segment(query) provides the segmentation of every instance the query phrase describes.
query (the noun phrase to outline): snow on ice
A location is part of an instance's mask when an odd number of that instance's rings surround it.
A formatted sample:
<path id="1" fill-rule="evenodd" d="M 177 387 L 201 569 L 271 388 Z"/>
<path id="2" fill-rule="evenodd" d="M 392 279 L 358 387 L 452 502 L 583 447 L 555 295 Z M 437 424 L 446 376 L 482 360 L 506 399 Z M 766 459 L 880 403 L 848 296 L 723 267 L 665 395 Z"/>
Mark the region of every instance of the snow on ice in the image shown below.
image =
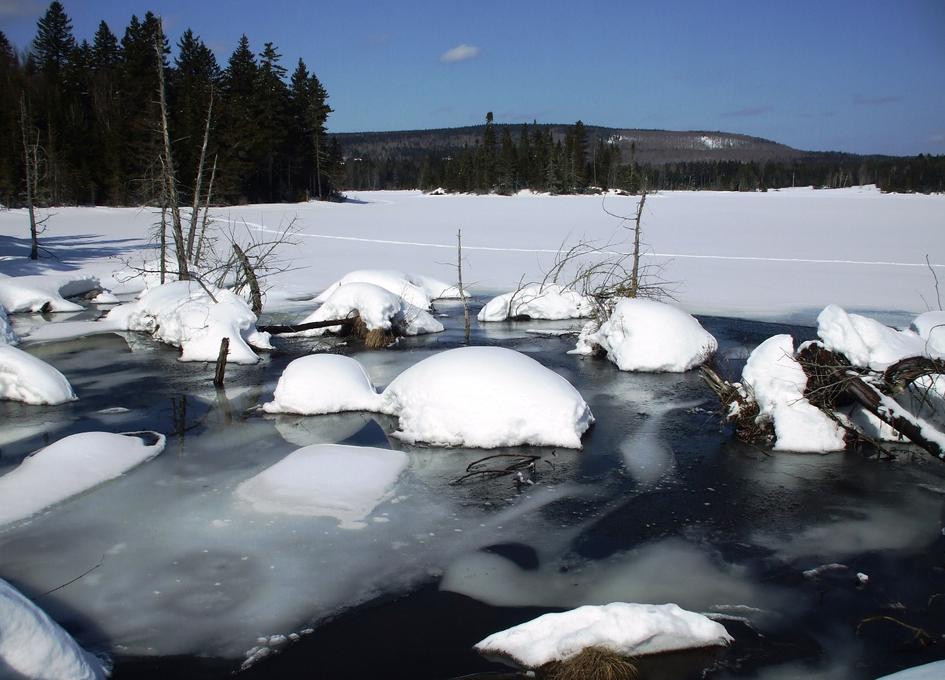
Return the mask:
<path id="1" fill-rule="evenodd" d="M 240 364 L 254 364 L 259 360 L 252 348 L 271 349 L 269 333 L 260 333 L 256 328 L 257 317 L 241 297 L 227 290 L 213 289 L 214 302 L 209 293 L 198 283 L 193 281 L 175 281 L 152 288 L 144 292 L 137 301 L 117 306 L 108 313 L 106 321 L 119 329 L 151 333 L 155 339 L 182 349 L 180 361 L 217 361 L 222 337 L 229 337 L 229 362 Z"/>
<path id="2" fill-rule="evenodd" d="M 18 344 L 18 339 L 10 323 L 9 318 L 5 309 L 1 304 L 0 307 L 0 344 L 14 345 Z"/>
<path id="3" fill-rule="evenodd" d="M 237 497 L 247 502 L 256 512 L 336 518 L 346 528 L 359 528 L 364 526 L 363 521 L 377 506 L 389 497 L 395 484 L 409 462 L 405 453 L 386 449 L 326 444 L 308 446 L 297 450 L 262 472 L 240 484 L 235 491 Z"/>
<path id="4" fill-rule="evenodd" d="M 684 610 L 674 604 L 654 605 L 616 602 L 597 606 L 589 605 L 565 612 L 546 614 L 523 624 L 494 634 L 479 642 L 475 647 L 482 654 L 504 656 L 527 668 L 535 668 L 550 662 L 567 660 L 589 647 L 602 647 L 623 656 L 637 656 L 728 644 L 733 640 L 722 625 L 700 614 Z"/>
<path id="5" fill-rule="evenodd" d="M 56 405 L 77 399 L 68 380 L 56 369 L 42 360 L 9 344 L 0 344 L 0 399 L 19 401 L 34 405 Z"/>
<path id="6" fill-rule="evenodd" d="M 264 404 L 263 409 L 269 413 L 287 413 L 307 415 L 327 414 L 351 411 L 378 411 L 381 407 L 381 399 L 361 364 L 356 360 L 347 356 L 331 354 L 315 354 L 294 360 L 285 369 L 279 379 L 272 401 Z"/>
<path id="7" fill-rule="evenodd" d="M 671 305 L 650 300 L 625 298 L 618 302 L 609 318 L 595 332 L 591 323 L 582 332 L 574 352 L 580 354 L 591 354 L 594 344 L 606 351 L 608 357 L 620 370 L 648 372 L 684 372 L 701 364 L 717 350 L 717 340 L 704 329 L 694 317 Z"/>
<path id="8" fill-rule="evenodd" d="M 68 436 L 34 453 L 13 470 L 0 477 L 0 526 L 27 518 L 50 506 L 86 491 L 122 474 L 159 454 L 165 447 L 165 437 L 156 433 L 140 433 L 118 434 L 102 432 L 88 432 Z M 146 442 L 142 437 L 148 437 L 151 443 Z"/>
<path id="9" fill-rule="evenodd" d="M 877 680 L 941 680 L 945 675 L 945 660 L 942 660 L 911 668 L 878 678 Z"/>
<path id="10" fill-rule="evenodd" d="M 844 431 L 832 420 L 803 396 L 807 381 L 807 377 L 799 363 L 794 359 L 794 344 L 791 335 L 783 334 L 768 338 L 751 353 L 743 370 L 742 379 L 744 386 L 749 389 L 759 407 L 760 413 L 758 417 L 773 422 L 776 438 L 774 449 L 805 452 L 823 452 L 845 449 Z"/>
<path id="11" fill-rule="evenodd" d="M 400 416 L 400 430 L 394 435 L 409 443 L 422 442 L 437 445 L 491 448 L 524 444 L 581 448 L 581 436 L 594 421 L 591 411 L 578 391 L 565 379 L 524 354 L 502 347 L 461 347 L 436 354 L 409 368 L 392 381 L 383 394 L 385 410 Z"/>
<path id="12" fill-rule="evenodd" d="M 70 312 L 83 310 L 81 306 L 64 298 L 78 296 L 102 287 L 97 277 L 82 273 L 75 274 L 47 274 L 11 277 L 0 277 L 0 303 L 9 313 L 22 312 L 38 312 L 44 309 L 53 312 Z"/>
<path id="13" fill-rule="evenodd" d="M 390 330 L 403 335 L 415 335 L 440 332 L 444 330 L 443 325 L 429 314 L 425 308 L 413 304 L 401 296 L 373 283 L 360 283 L 356 282 L 335 286 L 318 309 L 301 321 L 300 324 L 336 319 L 346 318 L 353 313 L 358 313 L 368 330 Z M 306 336 L 317 336 L 329 331 L 338 331 L 341 327 L 329 327 L 306 330 L 296 334 Z"/>
<path id="14" fill-rule="evenodd" d="M 524 286 L 519 290 L 507 293 L 491 299 L 480 311 L 477 318 L 482 322 L 492 322 L 503 321 L 511 317 L 528 317 L 532 319 L 557 320 L 589 317 L 593 311 L 592 300 L 571 289 L 565 288 L 557 284 L 540 284 L 534 283 Z"/>
<path id="15" fill-rule="evenodd" d="M 0 578 L 0 618 L 3 633 L 0 637 L 0 675 L 11 678 L 30 678 L 36 680 L 98 680 L 110 676 L 110 671 L 100 659 L 82 649 L 69 634 L 43 611 L 5 581 Z"/>
<path id="16" fill-rule="evenodd" d="M 457 287 L 432 277 L 391 270 L 357 270 L 348 273 L 327 287 L 315 300 L 325 302 L 331 297 L 339 286 L 354 283 L 367 283 L 375 285 L 403 298 L 410 304 L 424 310 L 430 308 L 434 299 L 452 299 L 459 298 L 460 294 Z"/>

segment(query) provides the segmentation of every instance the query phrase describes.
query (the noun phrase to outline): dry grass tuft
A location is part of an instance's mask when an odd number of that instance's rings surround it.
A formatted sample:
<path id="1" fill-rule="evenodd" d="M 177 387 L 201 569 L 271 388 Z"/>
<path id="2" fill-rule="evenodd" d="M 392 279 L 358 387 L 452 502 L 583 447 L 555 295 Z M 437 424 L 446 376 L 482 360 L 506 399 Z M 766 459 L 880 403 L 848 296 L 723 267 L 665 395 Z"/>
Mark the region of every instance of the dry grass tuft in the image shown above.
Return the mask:
<path id="1" fill-rule="evenodd" d="M 546 664 L 537 669 L 537 677 L 541 680 L 637 680 L 639 676 L 637 669 L 632 660 L 607 649 L 599 647 L 591 647 L 564 661 L 557 661 Z"/>

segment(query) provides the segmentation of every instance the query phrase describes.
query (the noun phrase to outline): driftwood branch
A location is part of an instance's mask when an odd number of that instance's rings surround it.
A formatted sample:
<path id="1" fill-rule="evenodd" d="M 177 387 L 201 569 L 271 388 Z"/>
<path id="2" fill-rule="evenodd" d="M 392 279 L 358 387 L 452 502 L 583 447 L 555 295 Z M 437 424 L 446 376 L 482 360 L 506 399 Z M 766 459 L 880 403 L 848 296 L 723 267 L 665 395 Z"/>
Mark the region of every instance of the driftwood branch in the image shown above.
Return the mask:
<path id="1" fill-rule="evenodd" d="M 315 329 L 337 326 L 349 326 L 353 327 L 358 317 L 350 317 L 350 318 L 326 320 L 292 325 L 266 325 L 257 327 L 259 331 L 277 335 L 282 334 L 295 333 Z"/>

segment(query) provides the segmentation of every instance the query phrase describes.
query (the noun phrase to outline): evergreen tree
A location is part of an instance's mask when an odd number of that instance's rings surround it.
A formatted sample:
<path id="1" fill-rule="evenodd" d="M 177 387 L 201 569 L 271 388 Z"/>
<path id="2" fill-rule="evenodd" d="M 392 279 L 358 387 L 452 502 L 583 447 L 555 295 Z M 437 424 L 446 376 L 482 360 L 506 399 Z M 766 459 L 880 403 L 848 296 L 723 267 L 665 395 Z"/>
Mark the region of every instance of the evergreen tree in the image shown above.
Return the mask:
<path id="1" fill-rule="evenodd" d="M 222 80 L 224 106 L 221 118 L 222 166 L 220 186 L 222 194 L 232 201 L 247 201 L 252 193 L 252 173 L 257 157 L 257 146 L 255 131 L 257 101 L 255 95 L 258 68 L 247 37 L 244 33 L 230 58 Z"/>
<path id="2" fill-rule="evenodd" d="M 257 172 L 265 188 L 263 198 L 268 201 L 287 199 L 287 182 L 281 181 L 276 172 L 286 142 L 289 122 L 289 93 L 284 81 L 286 70 L 279 62 L 281 56 L 271 42 L 267 42 L 259 56 L 260 60 L 257 72 L 256 97 L 266 104 L 257 107 L 256 128 L 259 154 Z"/>
<path id="3" fill-rule="evenodd" d="M 493 114 L 490 110 L 486 115 L 486 122 L 483 134 L 483 140 L 481 152 L 481 177 L 479 185 L 480 190 L 485 191 L 490 191 L 495 187 L 496 177 L 497 149 L 495 131 L 493 121 Z"/>
<path id="4" fill-rule="evenodd" d="M 58 83 L 61 72 L 67 64 L 76 46 L 76 42 L 72 32 L 72 24 L 65 12 L 63 5 L 57 1 L 53 1 L 42 18 L 37 22 L 37 34 L 32 45 L 32 55 L 43 74 L 53 82 Z"/>

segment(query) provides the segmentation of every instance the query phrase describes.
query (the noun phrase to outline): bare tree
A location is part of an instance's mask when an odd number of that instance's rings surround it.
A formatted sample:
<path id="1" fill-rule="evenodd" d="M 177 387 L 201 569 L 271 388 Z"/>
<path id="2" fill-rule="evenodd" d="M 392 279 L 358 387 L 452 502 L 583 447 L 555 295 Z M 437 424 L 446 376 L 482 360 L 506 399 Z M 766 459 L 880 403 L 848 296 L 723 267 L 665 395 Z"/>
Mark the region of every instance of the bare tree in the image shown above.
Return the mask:
<path id="1" fill-rule="evenodd" d="M 20 104 L 20 122 L 24 159 L 24 169 L 26 185 L 26 202 L 29 216 L 31 247 L 29 256 L 31 260 L 37 260 L 39 247 L 38 242 L 38 235 L 43 224 L 49 217 L 37 220 L 34 203 L 39 193 L 40 147 L 38 137 L 29 121 L 26 104 L 25 95 L 21 95 Z"/>
<path id="2" fill-rule="evenodd" d="M 468 301 L 463 284 L 462 267 L 462 241 L 461 230 L 457 231 L 457 263 L 458 289 L 463 306 L 464 318 L 464 332 L 465 342 L 468 344 L 470 336 L 470 319 Z"/>

